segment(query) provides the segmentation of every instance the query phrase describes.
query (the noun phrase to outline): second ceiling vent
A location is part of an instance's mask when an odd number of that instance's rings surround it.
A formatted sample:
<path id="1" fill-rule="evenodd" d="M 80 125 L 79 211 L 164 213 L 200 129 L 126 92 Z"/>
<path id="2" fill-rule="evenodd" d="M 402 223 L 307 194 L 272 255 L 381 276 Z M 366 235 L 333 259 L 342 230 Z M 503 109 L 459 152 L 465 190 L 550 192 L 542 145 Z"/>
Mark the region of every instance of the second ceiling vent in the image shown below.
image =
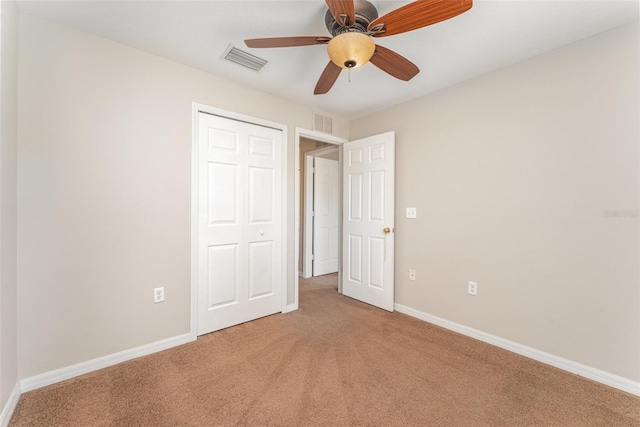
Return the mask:
<path id="1" fill-rule="evenodd" d="M 229 45 L 225 51 L 222 56 L 223 59 L 228 61 L 239 65 L 257 72 L 259 72 L 268 62 L 267 60 L 263 59 L 244 51 L 237 48 L 231 45 Z"/>

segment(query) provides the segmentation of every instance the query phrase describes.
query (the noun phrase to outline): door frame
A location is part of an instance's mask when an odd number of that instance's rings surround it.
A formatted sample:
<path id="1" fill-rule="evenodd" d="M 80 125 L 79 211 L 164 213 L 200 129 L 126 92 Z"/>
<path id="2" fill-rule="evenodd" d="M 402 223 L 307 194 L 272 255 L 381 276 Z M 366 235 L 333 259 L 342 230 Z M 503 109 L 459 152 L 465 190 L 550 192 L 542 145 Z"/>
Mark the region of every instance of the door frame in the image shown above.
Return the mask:
<path id="1" fill-rule="evenodd" d="M 305 153 L 305 187 L 303 192 L 304 200 L 304 206 L 303 231 L 302 240 L 303 244 L 302 253 L 302 278 L 308 278 L 312 277 L 312 263 L 313 243 L 313 219 L 311 214 L 313 202 L 313 196 L 314 192 L 313 187 L 313 171 L 311 170 L 315 157 L 320 157 L 324 154 L 330 153 L 335 151 L 339 151 L 339 146 L 334 145 L 332 146 L 319 148 Z M 340 195 L 343 193 L 340 188 Z M 338 173 L 341 173 L 340 168 Z"/>
<path id="2" fill-rule="evenodd" d="M 192 340 L 197 339 L 198 307 L 197 303 L 198 291 L 197 287 L 198 237 L 198 192 L 199 188 L 198 173 L 198 166 L 199 124 L 198 115 L 202 113 L 209 114 L 232 120 L 245 122 L 278 130 L 282 132 L 282 193 L 284 202 L 288 193 L 288 164 L 287 160 L 288 148 L 288 134 L 286 125 L 197 103 L 193 102 L 192 107 L 192 135 L 191 158 L 191 252 L 190 256 L 191 266 L 190 330 L 189 334 Z M 288 210 L 286 204 L 282 210 L 282 246 L 282 261 L 281 304 L 282 312 L 290 311 L 287 306 L 287 278 L 289 273 L 287 269 L 288 249 L 288 241 L 290 226 L 287 215 Z M 297 261 L 294 266 L 297 272 Z M 297 300 L 297 287 L 296 289 L 296 302 Z"/>
<path id="3" fill-rule="evenodd" d="M 300 210 L 301 203 L 300 194 L 301 177 L 300 152 L 300 144 L 301 138 L 305 138 L 321 142 L 329 143 L 338 146 L 340 154 L 340 158 L 342 158 L 342 145 L 349 140 L 322 132 L 295 127 L 294 150 L 294 171 L 295 169 L 294 190 L 294 231 L 294 248 L 295 258 L 293 268 L 295 272 L 294 277 L 294 303 L 288 306 L 288 311 L 298 310 L 299 304 L 299 279 L 298 268 L 300 261 L 300 223 L 301 225 Z M 340 277 L 341 271 L 341 245 L 339 245 L 339 267 L 338 274 Z M 339 162 L 339 177 L 341 180 L 342 159 Z M 340 235 L 342 232 L 342 228 L 340 224 Z M 341 285 L 339 279 L 339 292 Z M 343 201 L 340 200 L 340 207 Z"/>

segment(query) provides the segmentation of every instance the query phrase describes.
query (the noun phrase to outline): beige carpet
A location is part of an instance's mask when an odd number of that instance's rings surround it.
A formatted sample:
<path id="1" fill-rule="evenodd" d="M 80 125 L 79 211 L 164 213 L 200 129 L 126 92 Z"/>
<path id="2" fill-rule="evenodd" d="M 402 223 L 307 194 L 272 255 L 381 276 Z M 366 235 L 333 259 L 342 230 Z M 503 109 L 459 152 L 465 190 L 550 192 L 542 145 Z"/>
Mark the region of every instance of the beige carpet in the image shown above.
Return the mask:
<path id="1" fill-rule="evenodd" d="M 294 313 L 272 316 L 204 336 L 192 343 L 23 394 L 10 423 L 14 426 L 157 426 L 270 425 L 301 426 L 305 425 L 452 426 L 640 426 L 640 398 L 613 389 L 397 313 L 388 313 L 337 294 L 334 275 L 304 282 L 300 286 L 300 309 Z"/>

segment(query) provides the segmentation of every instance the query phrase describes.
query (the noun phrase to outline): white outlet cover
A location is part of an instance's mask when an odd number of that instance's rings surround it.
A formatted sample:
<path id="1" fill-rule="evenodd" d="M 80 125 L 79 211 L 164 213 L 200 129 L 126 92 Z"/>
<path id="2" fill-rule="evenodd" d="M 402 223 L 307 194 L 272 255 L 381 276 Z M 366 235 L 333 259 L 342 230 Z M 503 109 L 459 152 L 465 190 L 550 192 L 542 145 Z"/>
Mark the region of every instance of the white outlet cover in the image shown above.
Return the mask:
<path id="1" fill-rule="evenodd" d="M 468 284 L 468 293 L 471 295 L 477 295 L 477 291 L 478 285 L 476 282 L 469 281 Z"/>
<path id="2" fill-rule="evenodd" d="M 406 208 L 406 218 L 417 218 L 417 208 L 413 207 L 410 207 Z"/>
<path id="3" fill-rule="evenodd" d="M 164 293 L 164 287 L 160 287 L 158 288 L 154 288 L 154 303 L 164 302 L 165 298 Z"/>

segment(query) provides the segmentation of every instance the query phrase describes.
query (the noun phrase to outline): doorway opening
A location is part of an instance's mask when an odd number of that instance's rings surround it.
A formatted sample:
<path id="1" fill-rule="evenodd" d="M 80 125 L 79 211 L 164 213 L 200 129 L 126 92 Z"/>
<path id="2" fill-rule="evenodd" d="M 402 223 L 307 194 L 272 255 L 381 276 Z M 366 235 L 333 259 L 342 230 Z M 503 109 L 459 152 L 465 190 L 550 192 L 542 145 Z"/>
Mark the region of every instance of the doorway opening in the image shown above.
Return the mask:
<path id="1" fill-rule="evenodd" d="M 299 278 L 313 277 L 313 266 L 311 258 L 313 238 L 312 222 L 308 218 L 305 222 L 305 214 L 311 211 L 308 205 L 313 199 L 313 192 L 306 174 L 309 170 L 306 162 L 317 158 L 337 160 L 337 237 L 337 259 L 338 291 L 341 292 L 340 283 L 342 246 L 340 237 L 342 232 L 341 222 L 342 218 L 342 146 L 347 140 L 326 133 L 296 128 L 295 145 L 295 167 L 296 173 L 295 184 L 296 188 L 295 195 L 296 222 L 295 220 L 296 235 L 295 246 L 297 274 L 295 280 L 295 306 L 297 310 L 299 293 Z M 310 201 L 305 202 L 306 196 L 311 196 Z"/>
<path id="2" fill-rule="evenodd" d="M 301 142 L 301 155 L 303 159 L 301 163 L 301 216 L 302 220 L 301 235 L 301 262 L 300 277 L 307 278 L 338 272 L 340 236 L 339 227 L 341 216 L 340 205 L 341 195 L 339 167 L 340 155 L 338 147 L 332 144 L 319 143 L 305 138 Z M 321 148 L 312 150 L 308 148 L 321 144 Z"/>
<path id="3" fill-rule="evenodd" d="M 339 188 L 345 188 L 340 199 L 339 212 L 344 213 L 339 222 L 339 234 L 342 238 L 342 243 L 339 247 L 338 278 L 338 292 L 342 294 L 389 311 L 393 311 L 394 301 L 394 229 L 395 207 L 394 203 L 395 173 L 394 169 L 395 155 L 395 133 L 391 131 L 381 134 L 350 141 L 320 132 L 296 129 L 294 162 L 296 171 L 294 199 L 295 204 L 295 260 L 293 267 L 300 266 L 301 243 L 301 165 L 300 142 L 302 138 L 338 145 L 340 154 L 339 167 Z M 299 275 L 294 273 L 294 304 L 290 304 L 287 311 L 299 309 Z"/>

